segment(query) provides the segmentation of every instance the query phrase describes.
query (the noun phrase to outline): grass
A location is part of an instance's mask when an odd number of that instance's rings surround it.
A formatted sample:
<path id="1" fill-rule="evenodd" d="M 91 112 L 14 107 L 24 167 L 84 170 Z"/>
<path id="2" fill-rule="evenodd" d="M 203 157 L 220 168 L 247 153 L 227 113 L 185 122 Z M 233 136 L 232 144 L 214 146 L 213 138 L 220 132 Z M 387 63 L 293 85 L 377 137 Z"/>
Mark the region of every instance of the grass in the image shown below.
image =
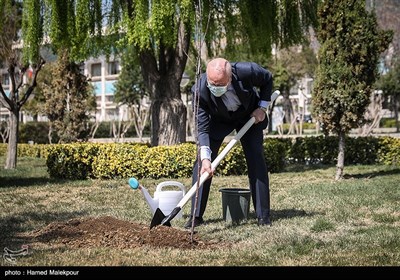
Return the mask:
<path id="1" fill-rule="evenodd" d="M 250 209 L 250 219 L 237 225 L 227 224 L 222 217 L 221 194 L 218 189 L 228 187 L 247 187 L 247 176 L 215 177 L 205 215 L 206 224 L 198 228 L 198 234 L 204 240 L 232 243 L 232 249 L 184 250 L 163 248 L 157 249 L 147 247 L 121 250 L 116 248 L 99 247 L 75 249 L 64 247 L 43 246 L 33 249 L 28 255 L 19 257 L 16 265 L 21 266 L 246 266 L 400 266 L 400 168 L 380 165 L 364 166 L 345 166 L 345 180 L 334 182 L 335 166 L 304 167 L 298 166 L 282 173 L 270 174 L 271 188 L 272 228 L 261 228 L 257 226 L 252 205 Z M 17 170 L 0 170 L 0 248 L 20 249 L 21 245 L 15 237 L 17 233 L 41 229 L 50 223 L 80 217 L 110 215 L 121 219 L 150 225 L 152 215 L 140 193 L 129 188 L 126 180 L 92 180 L 64 181 L 49 179 L 43 159 L 19 158 Z M 158 183 L 170 179 L 166 178 L 157 180 L 145 179 L 139 181 L 153 194 Z M 184 208 L 184 218 L 172 220 L 172 227 L 182 228 L 190 209 L 190 202 Z M 181 182 L 189 189 L 191 187 L 189 178 L 180 178 Z M 0 264 L 9 266 L 1 259 Z M 6 160 L 0 157 L 0 164 Z"/>

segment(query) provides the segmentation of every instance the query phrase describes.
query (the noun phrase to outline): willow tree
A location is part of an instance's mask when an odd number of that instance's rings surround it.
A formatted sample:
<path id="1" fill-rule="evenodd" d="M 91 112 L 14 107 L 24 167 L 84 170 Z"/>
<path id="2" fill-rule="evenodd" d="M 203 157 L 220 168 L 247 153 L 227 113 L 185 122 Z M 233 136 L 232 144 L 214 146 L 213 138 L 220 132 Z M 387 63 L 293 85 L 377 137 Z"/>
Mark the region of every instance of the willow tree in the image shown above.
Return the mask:
<path id="1" fill-rule="evenodd" d="M 56 52 L 61 49 L 69 49 L 71 58 L 82 59 L 104 52 L 117 51 L 131 45 L 135 47 L 138 54 L 144 80 L 151 99 L 151 145 L 168 145 L 186 142 L 186 108 L 181 98 L 180 83 L 187 61 L 191 44 L 199 40 L 204 41 L 209 57 L 223 54 L 229 59 L 234 60 L 240 58 L 259 58 L 264 60 L 271 55 L 272 46 L 282 47 L 301 42 L 307 26 L 316 22 L 316 11 L 318 0 L 227 0 L 223 1 L 213 0 L 198 1 L 188 0 L 96 0 L 24 0 L 24 4 L 29 10 L 25 11 L 27 22 L 24 42 L 27 46 L 26 50 L 30 57 L 38 54 L 38 44 L 44 37 Z M 195 20 L 201 10 L 201 25 Z M 108 27 L 102 29 L 102 23 Z"/>
<path id="2" fill-rule="evenodd" d="M 112 1 L 109 7 L 110 21 L 112 27 L 126 35 L 119 43 L 136 46 L 145 81 L 152 102 L 151 109 L 151 144 L 155 145 L 180 143 L 186 141 L 186 108 L 181 99 L 180 82 L 187 62 L 190 45 L 199 40 L 204 40 L 208 57 L 216 56 L 222 54 L 231 60 L 260 58 L 263 62 L 270 57 L 272 46 L 285 47 L 302 41 L 307 26 L 316 22 L 316 11 L 318 0 L 281 1 L 271 0 L 227 0 L 223 1 L 209 0 L 202 1 L 182 0 L 147 0 L 127 1 Z M 201 18 L 201 25 L 196 22 L 195 18 Z M 200 10 L 201 16 L 197 17 Z"/>
<path id="3" fill-rule="evenodd" d="M 82 60 L 90 54 L 97 55 L 102 48 L 100 37 L 102 33 L 102 0 L 67 0 L 63 1 L 55 0 L 0 0 L 0 14 L 3 18 L 0 22 L 1 46 L 1 60 L 6 62 L 11 81 L 8 95 L 0 84 L 0 101 L 10 112 L 10 129 L 5 169 L 12 169 L 16 168 L 19 119 L 20 111 L 22 107 L 32 95 L 37 83 L 37 77 L 45 62 L 40 56 L 40 49 L 48 44 L 56 54 L 63 53 L 70 53 L 73 60 Z M 22 27 L 22 51 L 16 46 L 20 41 L 19 35 Z"/>
<path id="4" fill-rule="evenodd" d="M 10 83 L 7 93 L 0 81 L 0 102 L 10 113 L 9 118 L 7 156 L 4 169 L 12 169 L 16 168 L 17 160 L 17 149 L 20 111 L 32 94 L 36 84 L 37 75 L 44 64 L 44 60 L 38 59 L 31 63 L 22 61 L 20 55 L 20 51 L 16 46 L 19 39 L 19 33 L 21 26 L 21 22 L 22 8 L 21 1 L 11 0 L 0 0 L 0 15 L 2 19 L 0 22 L 0 57 L 1 65 L 7 69 Z"/>
<path id="5" fill-rule="evenodd" d="M 319 122 L 323 124 L 323 129 L 338 136 L 339 141 L 338 145 L 339 151 L 337 159 L 337 169 L 335 179 L 339 180 L 343 177 L 345 146 L 345 137 L 351 128 L 355 128 L 365 123 L 364 114 L 369 102 L 374 83 L 378 75 L 378 66 L 379 56 L 388 46 L 392 37 L 392 32 L 380 30 L 379 29 L 374 11 L 368 12 L 365 7 L 365 0 L 325 0 L 319 10 L 319 19 L 320 23 L 317 37 L 321 45 L 319 53 L 319 60 L 312 98 L 314 114 Z"/>

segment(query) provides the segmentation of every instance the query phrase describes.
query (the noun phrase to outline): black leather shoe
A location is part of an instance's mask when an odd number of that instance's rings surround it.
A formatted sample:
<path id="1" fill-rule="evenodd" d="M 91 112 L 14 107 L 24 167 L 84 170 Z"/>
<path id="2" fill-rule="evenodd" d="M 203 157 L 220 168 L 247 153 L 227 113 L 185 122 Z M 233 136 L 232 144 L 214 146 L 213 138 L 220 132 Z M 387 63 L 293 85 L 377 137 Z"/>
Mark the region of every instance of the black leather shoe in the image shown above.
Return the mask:
<path id="1" fill-rule="evenodd" d="M 204 222 L 203 218 L 199 217 L 195 217 L 194 220 L 194 227 L 198 226 L 204 223 Z M 189 229 L 192 227 L 192 218 L 191 216 L 184 226 L 184 228 Z"/>
<path id="2" fill-rule="evenodd" d="M 258 226 L 266 226 L 271 227 L 272 225 L 271 221 L 269 220 L 271 219 L 266 219 L 258 218 Z"/>

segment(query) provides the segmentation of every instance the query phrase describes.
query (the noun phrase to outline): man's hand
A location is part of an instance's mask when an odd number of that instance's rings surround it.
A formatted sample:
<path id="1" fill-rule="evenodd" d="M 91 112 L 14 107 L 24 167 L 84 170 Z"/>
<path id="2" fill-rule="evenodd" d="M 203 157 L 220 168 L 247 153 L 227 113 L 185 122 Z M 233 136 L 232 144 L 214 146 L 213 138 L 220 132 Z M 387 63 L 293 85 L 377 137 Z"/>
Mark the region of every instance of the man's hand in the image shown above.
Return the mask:
<path id="1" fill-rule="evenodd" d="M 204 172 L 208 172 L 209 173 L 209 177 L 208 178 L 212 177 L 213 175 L 213 173 L 211 165 L 211 161 L 207 159 L 203 159 L 202 161 L 200 174 L 202 175 Z"/>
<path id="2" fill-rule="evenodd" d="M 260 108 L 258 108 L 254 110 L 251 115 L 253 117 L 255 117 L 255 124 L 261 122 L 265 119 L 266 115 L 266 112 Z"/>

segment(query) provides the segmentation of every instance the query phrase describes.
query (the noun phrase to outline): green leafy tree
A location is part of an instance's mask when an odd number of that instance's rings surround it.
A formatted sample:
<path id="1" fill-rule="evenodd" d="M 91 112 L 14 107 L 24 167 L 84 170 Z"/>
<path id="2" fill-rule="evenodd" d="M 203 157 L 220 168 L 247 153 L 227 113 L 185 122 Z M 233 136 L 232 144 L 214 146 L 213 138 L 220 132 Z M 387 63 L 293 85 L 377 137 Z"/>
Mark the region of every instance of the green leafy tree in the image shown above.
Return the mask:
<path id="1" fill-rule="evenodd" d="M 189 47 L 193 38 L 197 41 L 201 40 L 205 42 L 209 57 L 223 54 L 233 61 L 240 50 L 252 53 L 254 57 L 269 57 L 273 44 L 284 47 L 301 41 L 308 25 L 316 22 L 316 11 L 318 0 L 279 1 L 271 0 L 252 1 L 248 0 L 204 1 L 180 0 L 121 0 L 117 1 L 85 0 L 66 1 L 50 0 L 24 0 L 25 18 L 24 38 L 26 58 L 34 58 L 38 52 L 38 42 L 47 37 L 55 52 L 67 48 L 71 59 L 79 60 L 104 52 L 119 51 L 129 45 L 135 46 L 139 58 L 145 85 L 149 92 L 151 101 L 151 142 L 152 146 L 175 144 L 186 141 L 186 107 L 181 99 L 180 82 L 187 62 Z M 196 13 L 201 13 L 200 21 L 196 20 Z M 109 27 L 103 29 L 103 23 Z"/>
<path id="2" fill-rule="evenodd" d="M 24 59 L 28 61 L 36 61 L 40 54 L 40 49 L 43 42 L 49 46 L 57 56 L 68 52 L 68 57 L 73 61 L 81 61 L 91 56 L 96 56 L 102 53 L 110 53 L 111 49 L 103 49 L 102 32 L 103 25 L 102 0 L 67 0 L 63 1 L 57 0 L 23 0 L 23 16 L 22 35 L 24 42 L 23 50 L 24 52 Z"/>
<path id="3" fill-rule="evenodd" d="M 44 112 L 50 121 L 49 141 L 51 144 L 52 134 L 56 132 L 60 143 L 67 143 L 79 141 L 86 141 L 89 135 L 90 127 L 90 119 L 89 112 L 94 111 L 96 107 L 94 91 L 86 76 L 81 73 L 79 65 L 70 61 L 67 52 L 58 58 L 57 62 L 51 66 L 52 77 L 43 83 L 42 89 L 45 100 Z"/>
<path id="4" fill-rule="evenodd" d="M 46 66 L 41 68 L 40 74 L 37 78 L 37 85 L 35 88 L 34 95 L 30 97 L 24 107 L 24 112 L 32 116 L 34 122 L 38 121 L 39 115 L 46 115 L 44 109 L 46 101 L 46 98 L 44 97 L 42 88 L 44 84 L 50 84 L 50 82 L 53 78 L 52 67 L 53 63 L 57 58 L 48 47 L 41 48 L 41 54 L 43 58 L 46 62 Z"/>
<path id="5" fill-rule="evenodd" d="M 316 36 L 321 44 L 319 52 L 319 64 L 313 91 L 313 107 L 314 115 L 323 126 L 325 131 L 338 135 L 339 143 L 339 149 L 335 179 L 339 180 L 343 177 L 345 144 L 345 137 L 351 128 L 358 127 L 364 123 L 364 115 L 375 81 L 378 76 L 378 66 L 379 56 L 388 46 L 392 38 L 392 32 L 379 30 L 374 12 L 368 12 L 365 7 L 365 0 L 324 0 L 319 10 L 319 28 Z"/>
<path id="6" fill-rule="evenodd" d="M 233 0 L 221 1 L 161 0 L 153 1 L 142 0 L 138 1 L 113 1 L 109 13 L 115 15 L 114 26 L 127 31 L 121 44 L 132 44 L 137 48 L 146 86 L 150 93 L 151 103 L 151 123 L 152 127 L 151 138 L 152 145 L 181 143 L 185 141 L 186 108 L 181 99 L 180 88 L 181 78 L 187 62 L 191 38 L 195 37 L 195 42 L 204 41 L 208 57 L 223 55 L 232 60 L 247 58 L 261 58 L 262 62 L 269 58 L 273 44 L 282 47 L 301 42 L 305 31 L 305 27 L 316 22 L 315 18 L 318 0 L 296 1 L 277 1 L 269 0 L 265 1 Z M 238 55 L 248 52 L 248 56 Z"/>
<path id="7" fill-rule="evenodd" d="M 10 112 L 9 123 L 9 127 L 7 152 L 7 156 L 5 165 L 5 169 L 15 169 L 17 164 L 17 151 L 20 111 L 32 94 L 36 86 L 36 80 L 38 74 L 45 62 L 37 56 L 37 60 L 23 62 L 20 55 L 20 50 L 14 46 L 19 41 L 19 32 L 21 27 L 22 11 L 21 1 L 7 0 L 0 0 L 0 38 L 0 61 L 2 66 L 7 68 L 10 81 L 9 87 L 7 93 L 0 81 L 0 103 Z"/>
<path id="8" fill-rule="evenodd" d="M 93 97 L 90 93 L 87 78 L 79 73 L 79 62 L 87 58 L 91 55 L 96 56 L 102 53 L 110 54 L 110 50 L 104 50 L 102 36 L 102 0 L 23 0 L 23 9 L 22 36 L 24 41 L 23 50 L 23 59 L 28 62 L 37 60 L 44 42 L 46 47 L 49 47 L 58 58 L 63 60 L 58 66 L 66 69 L 57 68 L 59 76 L 55 76 L 49 84 L 54 87 L 47 90 L 46 103 L 53 102 L 54 106 L 46 106 L 46 111 L 51 122 L 50 134 L 56 131 L 61 142 L 68 142 L 87 139 L 88 122 L 88 112 L 93 108 L 87 104 L 93 104 Z M 59 81 L 54 83 L 54 79 Z"/>
<path id="9" fill-rule="evenodd" d="M 7 67 L 7 62 L 9 58 L 15 56 L 15 52 L 12 47 L 16 40 L 18 40 L 18 32 L 21 26 L 22 14 L 22 6 L 20 1 L 12 0 L 0 0 L 0 16 L 1 14 L 0 28 L 1 33 L 0 40 L 0 67 Z"/>

